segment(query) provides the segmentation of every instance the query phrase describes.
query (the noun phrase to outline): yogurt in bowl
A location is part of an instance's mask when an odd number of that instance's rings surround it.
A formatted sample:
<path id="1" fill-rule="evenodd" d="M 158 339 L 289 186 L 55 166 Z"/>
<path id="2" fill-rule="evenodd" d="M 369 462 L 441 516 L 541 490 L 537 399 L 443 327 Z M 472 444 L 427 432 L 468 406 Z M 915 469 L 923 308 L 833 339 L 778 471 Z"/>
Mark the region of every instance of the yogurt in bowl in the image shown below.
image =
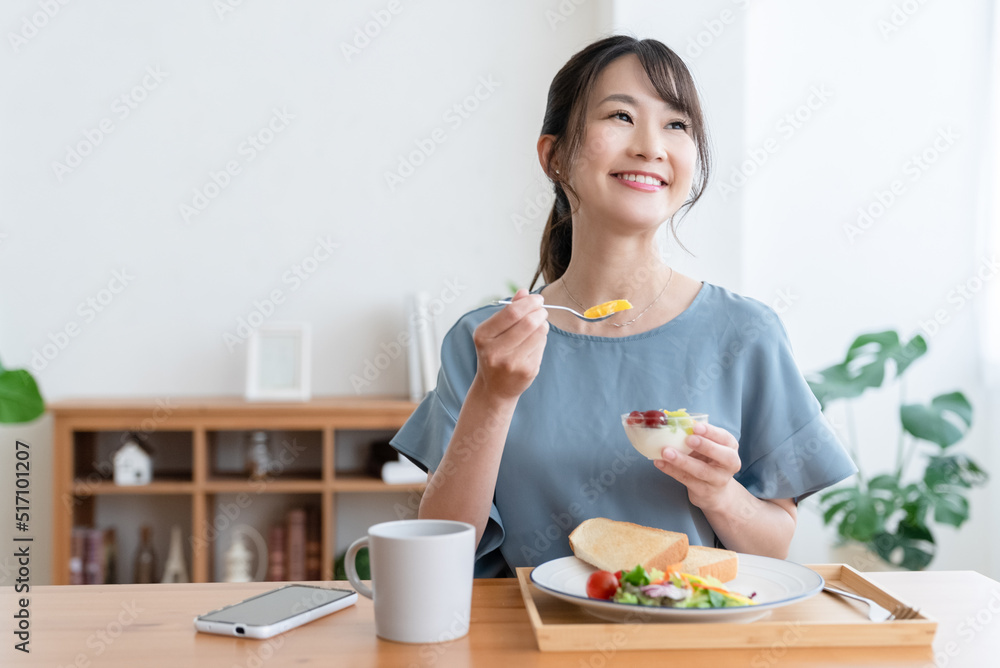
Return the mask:
<path id="1" fill-rule="evenodd" d="M 661 459 L 662 448 L 667 447 L 688 455 L 692 449 L 685 444 L 686 437 L 693 433 L 693 426 L 695 422 L 708 423 L 708 414 L 688 414 L 684 408 L 677 411 L 658 410 L 636 411 L 621 416 L 622 423 L 628 438 L 635 449 L 650 460 Z"/>

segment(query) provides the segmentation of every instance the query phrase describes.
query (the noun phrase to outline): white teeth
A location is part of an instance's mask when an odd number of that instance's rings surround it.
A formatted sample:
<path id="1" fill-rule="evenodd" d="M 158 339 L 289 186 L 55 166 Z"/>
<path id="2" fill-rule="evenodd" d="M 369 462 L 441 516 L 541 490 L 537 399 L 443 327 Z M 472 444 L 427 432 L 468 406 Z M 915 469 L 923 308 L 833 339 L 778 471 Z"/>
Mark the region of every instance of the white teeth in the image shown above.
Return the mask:
<path id="1" fill-rule="evenodd" d="M 656 178 L 647 176 L 628 173 L 618 175 L 619 179 L 650 185 L 660 185 L 664 182 Z"/>

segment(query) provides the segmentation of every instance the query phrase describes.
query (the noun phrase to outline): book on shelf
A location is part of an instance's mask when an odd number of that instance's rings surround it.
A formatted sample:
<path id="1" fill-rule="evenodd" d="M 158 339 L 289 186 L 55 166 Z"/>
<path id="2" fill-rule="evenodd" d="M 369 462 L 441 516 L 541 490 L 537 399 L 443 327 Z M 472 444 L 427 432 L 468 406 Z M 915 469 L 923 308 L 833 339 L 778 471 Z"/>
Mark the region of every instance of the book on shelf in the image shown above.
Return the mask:
<path id="1" fill-rule="evenodd" d="M 284 581 L 286 577 L 285 564 L 286 560 L 285 555 L 285 529 L 284 525 L 275 525 L 270 528 L 268 539 L 268 567 L 266 579 L 269 581 Z"/>
<path id="2" fill-rule="evenodd" d="M 319 508 L 312 506 L 306 509 L 306 534 L 305 557 L 305 573 L 307 581 L 321 580 L 321 537 Z"/>
<path id="3" fill-rule="evenodd" d="M 319 580 L 321 576 L 322 553 L 320 515 L 318 508 L 294 508 L 287 513 L 285 523 L 272 526 L 268 533 L 268 558 L 267 581 L 296 581 Z"/>
<path id="4" fill-rule="evenodd" d="M 116 533 L 114 529 L 98 529 L 87 527 L 73 527 L 71 535 L 71 553 L 69 565 L 70 575 L 70 584 L 114 584 L 118 582 L 116 565 L 117 559 Z"/>
<path id="5" fill-rule="evenodd" d="M 287 530 L 287 546 L 286 550 L 287 568 L 287 579 L 291 581 L 306 580 L 305 566 L 306 558 L 306 514 L 304 509 L 298 508 L 289 511 L 286 518 Z"/>

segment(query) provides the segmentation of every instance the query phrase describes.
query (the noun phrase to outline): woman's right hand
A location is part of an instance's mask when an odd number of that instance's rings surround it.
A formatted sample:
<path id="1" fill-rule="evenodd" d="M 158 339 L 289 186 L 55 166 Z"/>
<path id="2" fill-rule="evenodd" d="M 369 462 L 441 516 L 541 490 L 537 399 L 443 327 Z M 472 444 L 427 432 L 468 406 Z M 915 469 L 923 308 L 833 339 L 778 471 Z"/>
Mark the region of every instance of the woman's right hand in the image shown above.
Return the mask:
<path id="1" fill-rule="evenodd" d="M 511 303 L 478 326 L 473 336 L 478 362 L 477 378 L 484 384 L 484 389 L 495 397 L 503 399 L 516 399 L 528 388 L 538 374 L 549 328 L 547 310 L 542 307 L 544 299 L 521 288 L 514 296 Z"/>

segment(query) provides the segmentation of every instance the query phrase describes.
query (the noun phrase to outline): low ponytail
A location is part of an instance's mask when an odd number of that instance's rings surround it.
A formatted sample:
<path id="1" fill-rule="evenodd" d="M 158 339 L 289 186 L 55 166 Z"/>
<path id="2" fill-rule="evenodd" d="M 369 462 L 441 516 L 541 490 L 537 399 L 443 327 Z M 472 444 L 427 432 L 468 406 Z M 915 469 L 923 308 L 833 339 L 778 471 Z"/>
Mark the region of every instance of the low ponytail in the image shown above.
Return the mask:
<path id="1" fill-rule="evenodd" d="M 551 283 L 558 279 L 566 270 L 571 259 L 572 241 L 572 219 L 570 203 L 561 183 L 557 181 L 554 186 L 555 194 L 555 201 L 542 234 L 539 265 L 533 278 L 529 289 L 533 290 L 540 276 L 546 284 Z"/>

